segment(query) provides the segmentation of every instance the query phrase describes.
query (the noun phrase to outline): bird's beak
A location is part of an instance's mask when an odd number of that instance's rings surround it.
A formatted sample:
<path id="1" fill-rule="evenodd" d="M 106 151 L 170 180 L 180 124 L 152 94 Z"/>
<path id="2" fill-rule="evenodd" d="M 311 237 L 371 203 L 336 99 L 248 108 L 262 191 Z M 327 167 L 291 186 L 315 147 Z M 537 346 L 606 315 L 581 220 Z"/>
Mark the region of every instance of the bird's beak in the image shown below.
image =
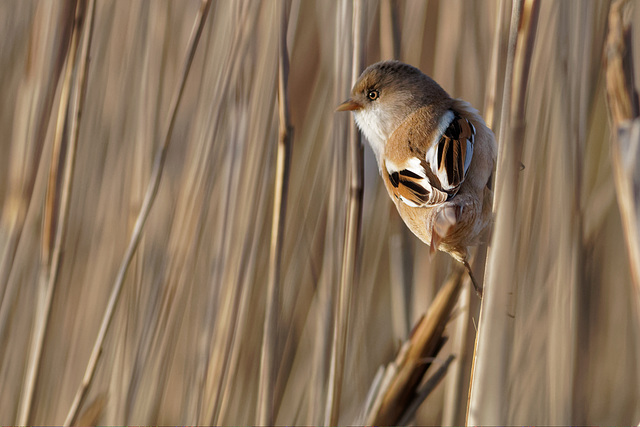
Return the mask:
<path id="1" fill-rule="evenodd" d="M 351 99 L 349 99 L 338 106 L 335 111 L 337 112 L 344 111 L 349 111 L 360 110 L 362 107 L 362 105 L 355 101 Z"/>

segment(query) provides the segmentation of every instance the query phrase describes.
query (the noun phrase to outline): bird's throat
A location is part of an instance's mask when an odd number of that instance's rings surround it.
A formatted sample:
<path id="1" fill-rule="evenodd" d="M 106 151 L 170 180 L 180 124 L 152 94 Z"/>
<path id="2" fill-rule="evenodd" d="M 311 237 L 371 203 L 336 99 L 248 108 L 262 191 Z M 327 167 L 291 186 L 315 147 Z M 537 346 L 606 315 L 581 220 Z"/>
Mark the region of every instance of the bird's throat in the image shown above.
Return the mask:
<path id="1" fill-rule="evenodd" d="M 379 163 L 384 153 L 385 143 L 392 132 L 388 130 L 385 121 L 381 120 L 378 114 L 374 111 L 366 110 L 364 109 L 355 113 L 355 120 L 358 126 L 368 141 Z"/>

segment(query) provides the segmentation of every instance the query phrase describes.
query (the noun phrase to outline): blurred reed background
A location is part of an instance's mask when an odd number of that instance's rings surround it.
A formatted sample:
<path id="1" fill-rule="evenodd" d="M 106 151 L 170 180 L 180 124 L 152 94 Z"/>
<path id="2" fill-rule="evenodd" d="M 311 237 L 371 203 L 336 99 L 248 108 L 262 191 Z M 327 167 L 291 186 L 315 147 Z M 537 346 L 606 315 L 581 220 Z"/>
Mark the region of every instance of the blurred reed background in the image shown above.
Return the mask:
<path id="1" fill-rule="evenodd" d="M 105 340 L 78 405 L 79 424 L 252 424 L 262 420 L 282 424 L 321 424 L 326 422 L 334 322 L 343 266 L 350 182 L 349 114 L 334 114 L 335 106 L 350 94 L 355 48 L 366 65 L 392 56 L 421 68 L 452 94 L 476 105 L 500 139 L 502 160 L 497 172 L 498 216 L 487 258 L 484 307 L 466 284 L 444 332 L 449 338 L 427 373 L 447 364 L 447 375 L 416 413 L 414 424 L 637 424 L 640 420 L 640 339 L 636 266 L 628 254 L 637 242 L 618 206 L 625 206 L 616 191 L 611 122 L 608 116 L 604 55 L 611 4 L 607 1 L 524 2 L 523 23 L 532 4 L 539 6 L 538 16 L 520 29 L 516 55 L 528 34 L 534 42 L 509 74 L 510 1 L 414 0 L 346 1 L 214 1 L 208 10 L 197 1 L 82 1 L 68 0 L 0 0 L 0 128 L 5 137 L 0 139 L 0 423 L 60 424 L 67 418 L 101 333 Z M 339 418 L 341 424 L 357 423 L 378 368 L 391 362 L 412 328 L 456 267 L 446 254 L 429 255 L 429 249 L 406 230 L 381 184 L 371 151 L 365 147 L 362 208 L 351 288 Z M 286 41 L 289 62 L 290 154 L 279 274 L 270 273 L 270 255 L 276 174 L 280 121 L 278 84 L 281 39 Z M 635 79 L 640 82 L 640 3 L 632 0 L 623 10 L 623 22 L 633 23 L 628 54 L 636 62 Z M 267 411 L 258 410 L 262 356 L 276 368 L 266 380 Z M 503 108 L 508 99 L 522 100 L 520 117 Z M 523 70 L 529 79 L 515 80 L 516 99 L 504 82 Z M 479 248 L 475 269 L 483 272 L 485 248 Z M 200 17 L 203 25 L 199 41 L 190 36 Z M 471 378 L 472 355 L 478 327 L 477 361 Z M 268 296 L 275 311 L 264 328 Z M 190 70 L 185 67 L 190 47 L 196 50 Z M 109 306 L 114 309 L 111 323 L 102 323 Z M 176 98 L 182 81 L 186 82 L 179 106 Z M 151 207 L 145 224 L 138 214 Z M 263 329 L 271 334 L 263 351 Z M 161 179 L 154 196 L 153 177 Z M 137 247 L 130 242 L 142 230 Z"/>

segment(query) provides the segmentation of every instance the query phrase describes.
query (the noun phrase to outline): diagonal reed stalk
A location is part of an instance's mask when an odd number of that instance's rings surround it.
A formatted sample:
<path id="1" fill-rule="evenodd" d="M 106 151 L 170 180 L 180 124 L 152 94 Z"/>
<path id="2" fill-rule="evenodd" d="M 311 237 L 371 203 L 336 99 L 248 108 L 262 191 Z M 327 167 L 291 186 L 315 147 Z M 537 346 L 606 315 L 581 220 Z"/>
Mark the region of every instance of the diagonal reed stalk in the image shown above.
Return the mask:
<path id="1" fill-rule="evenodd" d="M 444 376 L 442 372 L 435 376 L 429 387 L 420 389 L 420 384 L 429 366 L 441 348 L 445 340 L 443 336 L 444 330 L 449 320 L 453 309 L 457 303 L 463 281 L 463 274 L 459 269 L 438 292 L 426 315 L 419 320 L 415 326 L 410 337 L 401 348 L 393 362 L 387 367 L 382 382 L 375 399 L 365 418 L 366 425 L 395 425 L 409 420 L 415 412 L 416 408 L 428 395 Z M 443 366 L 449 367 L 450 361 Z"/>
<path id="2" fill-rule="evenodd" d="M 60 265 L 62 247 L 65 239 L 78 136 L 80 117 L 84 100 L 89 52 L 94 19 L 95 1 L 91 0 L 88 4 L 85 0 L 76 4 L 75 19 L 59 107 L 45 203 L 39 288 L 35 323 L 32 334 L 25 380 L 19 406 L 17 424 L 23 425 L 30 424 L 31 409 L 42 356 L 45 337 Z M 85 27 L 85 34 L 81 48 L 79 63 L 76 65 L 80 38 Z M 76 92 L 72 92 L 73 72 L 77 65 Z M 84 25 L 86 16 L 90 17 L 88 25 Z"/>
<path id="3" fill-rule="evenodd" d="M 278 322 L 280 291 L 280 276 L 287 198 L 293 130 L 290 115 L 288 87 L 289 61 L 287 48 L 288 4 L 281 1 L 280 8 L 280 21 L 278 83 L 279 134 L 276 163 L 276 171 L 269 266 L 269 273 L 267 289 L 265 317 L 260 364 L 260 375 L 258 389 L 258 425 L 274 425 L 274 397 L 275 387 Z"/>
<path id="4" fill-rule="evenodd" d="M 349 188 L 347 202 L 347 213 L 344 244 L 343 249 L 338 301 L 333 330 L 333 340 L 331 352 L 328 393 L 324 425 L 338 425 L 339 411 L 345 358 L 352 290 L 355 283 L 356 271 L 356 263 L 358 256 L 358 246 L 362 216 L 363 176 L 363 149 L 359 134 L 353 122 L 351 120 L 349 138 L 349 157 L 350 161 L 349 176 Z M 353 36 L 352 83 L 356 81 L 362 68 L 363 56 L 363 34 L 364 3 L 360 0 L 354 0 L 353 5 L 353 18 L 352 22 Z"/>
<path id="5" fill-rule="evenodd" d="M 172 98 L 169 111 L 170 120 L 165 134 L 163 143 L 156 154 L 150 179 L 142 206 L 134 227 L 126 252 L 115 280 L 105 313 L 81 384 L 77 391 L 65 421 L 65 426 L 75 424 L 80 409 L 85 399 L 94 376 L 98 361 L 103 349 L 103 343 L 112 320 L 116 305 L 124 282 L 125 276 L 141 237 L 142 231 L 157 193 L 165 162 L 167 150 L 169 146 L 178 108 L 183 94 L 187 78 L 206 19 L 208 10 L 211 4 L 210 0 L 202 0 L 199 10 L 197 14 L 187 46 L 187 50 L 180 75 L 180 80 Z"/>

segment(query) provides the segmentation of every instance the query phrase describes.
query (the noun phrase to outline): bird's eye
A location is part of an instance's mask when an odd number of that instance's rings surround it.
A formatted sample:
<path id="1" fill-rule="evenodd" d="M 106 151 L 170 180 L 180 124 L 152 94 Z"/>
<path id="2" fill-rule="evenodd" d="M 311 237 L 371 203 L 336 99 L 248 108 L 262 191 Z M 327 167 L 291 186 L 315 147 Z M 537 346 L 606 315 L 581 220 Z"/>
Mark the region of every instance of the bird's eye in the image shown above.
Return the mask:
<path id="1" fill-rule="evenodd" d="M 377 90 L 372 90 L 367 93 L 367 97 L 371 100 L 375 100 L 379 98 L 379 91 Z"/>

